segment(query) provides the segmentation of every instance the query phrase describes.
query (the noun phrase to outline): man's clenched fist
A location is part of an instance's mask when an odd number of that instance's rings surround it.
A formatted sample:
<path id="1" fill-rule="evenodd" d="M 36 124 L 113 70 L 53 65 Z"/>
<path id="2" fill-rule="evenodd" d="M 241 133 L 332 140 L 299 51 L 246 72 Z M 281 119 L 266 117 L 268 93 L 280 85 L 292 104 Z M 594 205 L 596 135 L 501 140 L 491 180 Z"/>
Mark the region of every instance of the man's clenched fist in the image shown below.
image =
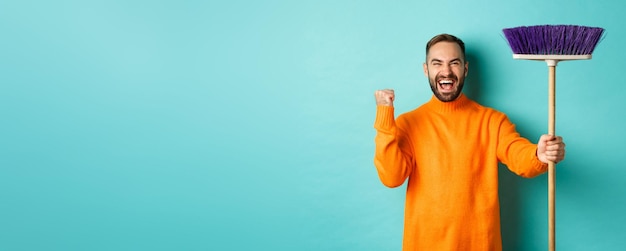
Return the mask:
<path id="1" fill-rule="evenodd" d="M 382 90 L 378 90 L 375 92 L 376 104 L 378 105 L 393 106 L 393 102 L 395 98 L 394 90 L 390 89 L 386 89 Z"/>

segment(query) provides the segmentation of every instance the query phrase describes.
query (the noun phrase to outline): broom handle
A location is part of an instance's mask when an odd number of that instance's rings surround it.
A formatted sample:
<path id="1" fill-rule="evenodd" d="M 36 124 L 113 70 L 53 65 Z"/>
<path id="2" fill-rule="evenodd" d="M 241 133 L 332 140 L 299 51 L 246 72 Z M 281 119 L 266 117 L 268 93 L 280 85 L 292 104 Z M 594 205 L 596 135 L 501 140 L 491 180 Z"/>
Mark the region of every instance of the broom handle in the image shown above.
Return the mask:
<path id="1" fill-rule="evenodd" d="M 548 183 L 549 217 L 549 251 L 555 251 L 555 162 L 548 162 Z M 549 88 L 548 93 L 549 99 L 548 106 L 549 104 L 548 121 L 548 135 L 555 135 L 555 116 L 556 78 L 556 73 L 555 75 L 556 67 L 556 62 L 553 66 L 549 66 Z"/>

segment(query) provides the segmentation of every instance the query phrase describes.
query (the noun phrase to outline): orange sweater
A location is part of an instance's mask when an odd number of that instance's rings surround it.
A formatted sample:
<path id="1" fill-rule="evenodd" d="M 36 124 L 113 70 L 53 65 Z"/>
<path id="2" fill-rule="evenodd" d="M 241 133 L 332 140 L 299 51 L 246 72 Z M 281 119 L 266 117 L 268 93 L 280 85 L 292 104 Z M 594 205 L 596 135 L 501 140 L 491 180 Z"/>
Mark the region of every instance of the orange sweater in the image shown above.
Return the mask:
<path id="1" fill-rule="evenodd" d="M 516 132 L 515 127 L 503 113 L 480 105 L 462 94 L 457 100 L 445 103 L 440 101 L 433 96 L 430 101 L 410 112 L 403 114 L 394 121 L 394 108 L 387 106 L 378 106 L 375 126 L 377 133 L 375 138 L 376 148 L 374 161 L 380 178 L 383 184 L 389 187 L 401 186 L 408 177 L 406 197 L 403 251 L 414 250 L 502 250 L 498 194 L 498 161 L 505 163 L 512 172 L 524 177 L 534 177 L 546 171 L 548 165 L 539 161 L 536 155 L 536 145 L 523 138 Z"/>

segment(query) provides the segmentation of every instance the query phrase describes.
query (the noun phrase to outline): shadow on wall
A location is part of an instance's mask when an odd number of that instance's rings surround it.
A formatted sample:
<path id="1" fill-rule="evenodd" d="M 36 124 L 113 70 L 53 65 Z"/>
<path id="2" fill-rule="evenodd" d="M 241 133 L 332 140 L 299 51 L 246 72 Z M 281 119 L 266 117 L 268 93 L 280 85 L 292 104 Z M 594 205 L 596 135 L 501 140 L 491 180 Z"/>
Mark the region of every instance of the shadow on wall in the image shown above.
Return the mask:
<path id="1" fill-rule="evenodd" d="M 523 240 L 522 231 L 522 218 L 520 208 L 522 207 L 520 199 L 520 191 L 521 183 L 524 179 L 509 171 L 505 165 L 499 164 L 499 191 L 501 220 L 501 231 L 503 246 L 503 250 L 515 250 L 520 247 L 519 241 Z"/>
<path id="2" fill-rule="evenodd" d="M 522 178 L 509 171 L 505 165 L 499 164 L 499 189 L 501 220 L 501 230 L 503 245 L 503 250 L 515 250 L 518 245 L 517 241 L 522 239 L 521 211 L 520 189 Z M 479 52 L 468 49 L 466 52 L 467 61 L 469 62 L 469 72 L 464 85 L 464 93 L 470 98 L 485 106 L 480 86 L 483 84 L 482 73 L 485 69 L 481 64 Z"/>
<path id="3" fill-rule="evenodd" d="M 464 93 L 471 99 L 475 100 L 479 103 L 483 104 L 480 94 L 481 94 L 480 87 L 482 83 L 481 74 L 482 69 L 477 52 L 473 51 L 468 48 L 466 52 L 466 59 L 469 64 L 469 68 L 468 73 L 463 89 Z"/>

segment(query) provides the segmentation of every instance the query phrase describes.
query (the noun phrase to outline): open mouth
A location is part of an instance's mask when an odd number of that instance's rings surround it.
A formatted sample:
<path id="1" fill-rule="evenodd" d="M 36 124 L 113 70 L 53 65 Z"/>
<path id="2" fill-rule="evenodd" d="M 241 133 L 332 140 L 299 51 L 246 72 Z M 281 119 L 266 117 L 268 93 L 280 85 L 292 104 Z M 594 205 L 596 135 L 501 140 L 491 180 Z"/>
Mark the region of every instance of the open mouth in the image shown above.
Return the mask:
<path id="1" fill-rule="evenodd" d="M 455 81 L 451 79 L 442 79 L 438 81 L 439 89 L 444 92 L 450 92 L 454 91 L 454 87 Z"/>

